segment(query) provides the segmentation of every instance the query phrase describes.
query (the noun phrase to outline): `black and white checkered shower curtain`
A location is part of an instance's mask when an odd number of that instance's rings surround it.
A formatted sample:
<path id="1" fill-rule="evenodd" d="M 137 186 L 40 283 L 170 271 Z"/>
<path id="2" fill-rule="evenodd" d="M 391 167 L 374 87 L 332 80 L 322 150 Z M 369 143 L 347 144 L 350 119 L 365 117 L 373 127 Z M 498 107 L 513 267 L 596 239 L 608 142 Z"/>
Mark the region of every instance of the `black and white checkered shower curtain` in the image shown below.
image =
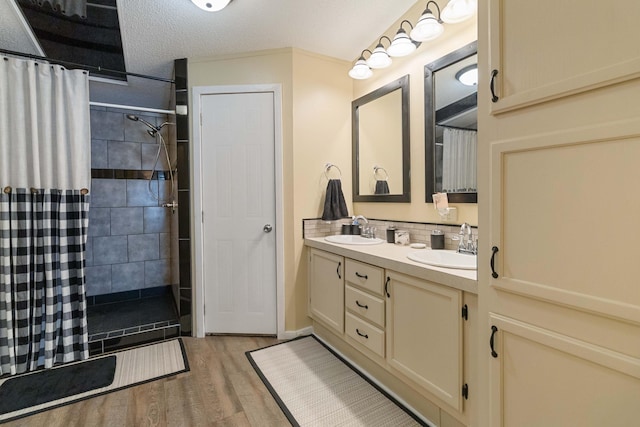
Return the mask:
<path id="1" fill-rule="evenodd" d="M 6 189 L 0 195 L 0 375 L 21 373 L 56 364 L 88 358 L 88 339 L 86 315 L 85 276 L 84 271 L 88 221 L 89 196 L 79 190 L 33 189 Z"/>

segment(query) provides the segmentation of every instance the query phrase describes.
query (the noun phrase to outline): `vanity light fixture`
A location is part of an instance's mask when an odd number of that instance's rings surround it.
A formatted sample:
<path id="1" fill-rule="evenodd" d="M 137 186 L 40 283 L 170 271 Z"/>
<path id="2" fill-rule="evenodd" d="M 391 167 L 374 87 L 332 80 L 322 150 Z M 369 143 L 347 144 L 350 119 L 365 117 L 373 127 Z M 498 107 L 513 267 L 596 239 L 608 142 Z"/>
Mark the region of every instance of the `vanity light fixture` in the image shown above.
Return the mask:
<path id="1" fill-rule="evenodd" d="M 391 65 L 392 61 L 391 58 L 385 49 L 382 43 L 382 39 L 387 39 L 391 45 L 391 40 L 386 36 L 382 36 L 379 41 L 376 47 L 367 61 L 368 66 L 373 69 L 378 69 L 385 68 Z"/>
<path id="2" fill-rule="evenodd" d="M 421 42 L 435 39 L 443 33 L 444 29 L 442 24 L 443 22 L 440 17 L 440 9 L 438 5 L 435 1 L 431 0 L 427 4 L 424 12 L 423 12 L 416 25 L 413 29 L 410 34 L 411 39 Z M 434 5 L 437 11 L 437 19 L 429 7 L 430 3 Z"/>
<path id="3" fill-rule="evenodd" d="M 473 16 L 477 10 L 477 0 L 450 0 L 442 11 L 441 16 L 442 21 L 449 24 L 459 23 Z"/>
<path id="4" fill-rule="evenodd" d="M 225 8 L 229 4 L 231 0 L 191 0 L 193 4 L 194 4 L 201 9 L 210 12 L 214 12 L 219 11 Z"/>
<path id="5" fill-rule="evenodd" d="M 387 53 L 392 57 L 399 57 L 406 56 L 414 52 L 417 47 L 416 42 L 412 41 L 406 33 L 402 26 L 406 22 L 413 30 L 413 25 L 407 20 L 403 20 L 391 44 L 387 49 Z"/>
<path id="6" fill-rule="evenodd" d="M 354 65 L 352 69 L 348 73 L 351 78 L 361 80 L 366 79 L 372 76 L 372 71 L 366 60 L 364 58 L 364 53 L 367 52 L 372 53 L 370 50 L 366 49 L 362 51 L 362 52 L 359 58 Z"/>
<path id="7" fill-rule="evenodd" d="M 477 85 L 478 81 L 478 71 L 477 64 L 472 64 L 459 70 L 454 77 L 464 85 L 469 86 L 473 86 Z"/>
<path id="8" fill-rule="evenodd" d="M 461 22 L 473 16 L 477 11 L 477 0 L 450 0 L 442 11 L 436 1 L 429 0 L 415 27 L 407 20 L 403 20 L 393 40 L 384 35 L 380 38 L 376 48 L 372 51 L 365 49 L 353 67 L 349 72 L 349 76 L 355 79 L 365 79 L 371 77 L 373 69 L 385 68 L 391 65 L 393 57 L 400 57 L 410 55 L 422 42 L 432 40 L 440 36 L 444 31 L 443 23 L 452 24 Z M 462 83 L 470 85 L 477 84 L 477 65 L 475 71 L 475 80 L 467 80 L 475 83 Z M 382 39 L 387 39 L 390 43 L 386 51 L 382 43 Z M 408 36 L 403 26 L 405 23 L 409 24 L 411 30 Z M 370 52 L 369 60 L 364 60 L 364 52 Z M 211 0 L 219 2 L 227 2 L 231 0 Z M 466 78 L 468 76 L 460 76 L 459 80 Z M 196 3 L 202 0 L 191 0 Z M 436 10 L 437 16 L 431 11 Z"/>

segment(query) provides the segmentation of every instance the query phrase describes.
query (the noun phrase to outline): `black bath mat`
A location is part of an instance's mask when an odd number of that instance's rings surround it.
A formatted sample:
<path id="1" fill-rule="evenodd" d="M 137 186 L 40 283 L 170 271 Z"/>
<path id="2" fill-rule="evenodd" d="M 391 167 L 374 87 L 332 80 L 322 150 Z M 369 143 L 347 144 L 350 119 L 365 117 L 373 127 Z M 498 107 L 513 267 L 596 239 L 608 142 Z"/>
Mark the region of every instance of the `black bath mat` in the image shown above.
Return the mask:
<path id="1" fill-rule="evenodd" d="M 77 363 L 72 365 L 49 369 L 9 379 L 0 385 L 0 414 L 11 412 L 49 402 L 100 388 L 109 386 L 113 381 L 116 365 L 116 356 L 110 356 Z"/>

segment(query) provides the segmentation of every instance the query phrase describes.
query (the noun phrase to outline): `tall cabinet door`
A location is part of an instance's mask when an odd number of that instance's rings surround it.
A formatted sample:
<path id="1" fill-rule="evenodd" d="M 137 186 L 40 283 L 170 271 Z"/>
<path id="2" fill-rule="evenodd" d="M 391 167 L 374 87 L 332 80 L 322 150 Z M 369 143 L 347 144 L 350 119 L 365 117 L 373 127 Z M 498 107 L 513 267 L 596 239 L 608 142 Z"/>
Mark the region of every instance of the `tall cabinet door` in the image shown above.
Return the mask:
<path id="1" fill-rule="evenodd" d="M 634 226 L 640 217 L 640 166 L 640 49 L 636 19 L 640 14 L 640 2 L 626 0 L 605 4 L 594 1 L 575 2 L 491 0 L 479 3 L 479 201 L 480 248 L 478 277 L 479 311 L 486 324 L 480 347 L 480 382 L 487 394 L 481 394 L 480 425 L 503 426 L 538 425 L 621 425 L 640 414 L 629 398 L 640 400 L 640 285 L 640 265 L 637 261 L 640 227 Z M 572 417 L 580 400 L 594 413 L 580 421 Z M 536 417 L 524 408 L 541 408 Z M 573 395 L 561 402 L 564 391 Z"/>

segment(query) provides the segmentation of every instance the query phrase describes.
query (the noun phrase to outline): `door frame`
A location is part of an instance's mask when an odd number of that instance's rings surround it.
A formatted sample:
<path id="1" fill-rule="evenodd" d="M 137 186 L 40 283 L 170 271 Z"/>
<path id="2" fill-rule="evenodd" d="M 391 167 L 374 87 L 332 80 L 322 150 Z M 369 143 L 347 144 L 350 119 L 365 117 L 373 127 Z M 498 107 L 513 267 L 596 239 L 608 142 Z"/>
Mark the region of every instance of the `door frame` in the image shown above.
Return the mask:
<path id="1" fill-rule="evenodd" d="M 276 268 L 276 313 L 277 336 L 282 339 L 285 335 L 284 302 L 284 248 L 283 163 L 282 110 L 282 88 L 280 84 L 260 84 L 252 85 L 194 86 L 192 90 L 192 110 L 191 123 L 193 131 L 193 148 L 190 163 L 193 173 L 193 183 L 192 212 L 194 236 L 192 244 L 193 255 L 192 262 L 194 298 L 194 316 L 193 320 L 196 337 L 205 337 L 205 317 L 204 310 L 205 298 L 203 259 L 204 251 L 202 198 L 203 200 L 202 167 L 200 160 L 202 156 L 201 125 L 201 97 L 206 95 L 254 93 L 272 93 L 274 98 L 274 128 L 275 198 Z"/>

